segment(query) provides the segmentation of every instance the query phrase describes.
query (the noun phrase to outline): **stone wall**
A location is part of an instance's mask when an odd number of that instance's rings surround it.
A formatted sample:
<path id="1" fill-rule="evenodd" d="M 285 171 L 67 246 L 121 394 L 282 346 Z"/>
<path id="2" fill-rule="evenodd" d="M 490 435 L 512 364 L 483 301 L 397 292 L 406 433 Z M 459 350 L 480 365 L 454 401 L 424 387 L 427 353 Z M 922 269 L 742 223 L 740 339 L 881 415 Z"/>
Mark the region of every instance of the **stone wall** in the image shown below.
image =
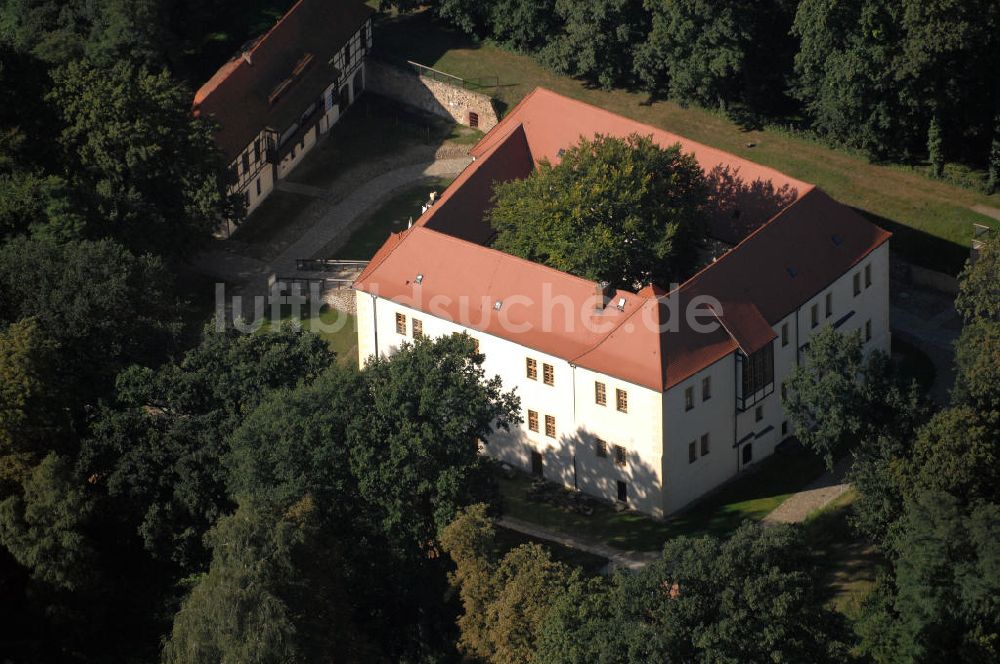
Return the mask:
<path id="1" fill-rule="evenodd" d="M 470 113 L 478 114 L 478 130 L 487 131 L 497 124 L 498 118 L 491 96 L 419 75 L 415 72 L 371 58 L 367 63 L 368 89 L 373 92 L 432 114 L 440 116 L 466 126 L 470 126 Z"/>

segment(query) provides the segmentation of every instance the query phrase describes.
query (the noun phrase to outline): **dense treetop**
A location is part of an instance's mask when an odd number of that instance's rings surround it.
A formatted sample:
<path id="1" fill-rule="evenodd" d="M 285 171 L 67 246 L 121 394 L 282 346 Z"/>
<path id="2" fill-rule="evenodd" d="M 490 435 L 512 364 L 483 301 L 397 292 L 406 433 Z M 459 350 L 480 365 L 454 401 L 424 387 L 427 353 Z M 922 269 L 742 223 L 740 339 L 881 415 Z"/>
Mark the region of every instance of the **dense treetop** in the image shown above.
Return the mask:
<path id="1" fill-rule="evenodd" d="M 697 263 L 699 250 L 706 231 L 707 188 L 703 173 L 693 156 L 682 154 L 679 146 L 661 148 L 648 137 L 633 135 L 623 139 L 598 135 L 566 150 L 557 166 L 544 161 L 530 177 L 496 186 L 495 205 L 487 215 L 497 234 L 494 246 L 503 251 L 587 278 L 625 288 L 654 283 L 665 287 L 688 276 Z"/>

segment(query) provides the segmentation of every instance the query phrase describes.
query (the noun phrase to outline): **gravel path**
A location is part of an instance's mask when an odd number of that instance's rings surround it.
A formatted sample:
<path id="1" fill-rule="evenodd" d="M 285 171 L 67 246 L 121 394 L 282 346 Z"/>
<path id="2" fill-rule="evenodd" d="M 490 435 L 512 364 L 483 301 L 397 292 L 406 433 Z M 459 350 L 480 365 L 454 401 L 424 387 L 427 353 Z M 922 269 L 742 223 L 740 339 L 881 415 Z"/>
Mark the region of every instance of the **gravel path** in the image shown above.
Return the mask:
<path id="1" fill-rule="evenodd" d="M 243 251 L 238 243 L 228 241 L 199 255 L 193 262 L 195 269 L 211 277 L 227 283 L 227 296 L 240 295 L 245 315 L 251 315 L 254 297 L 266 295 L 268 275 L 290 276 L 296 273 L 296 259 L 309 258 L 339 235 L 344 235 L 354 221 L 388 199 L 397 191 L 430 178 L 456 176 L 472 162 L 471 156 L 455 156 L 452 152 L 424 155 L 426 161 L 407 163 L 414 155 L 406 153 L 400 155 L 402 166 L 370 175 L 361 183 L 355 173 L 325 190 L 294 183 L 283 183 L 281 187 L 316 199 L 302 213 L 303 219 L 289 226 L 300 231 L 297 237 L 284 239 L 268 253 L 274 256 L 269 259 L 256 258 Z M 229 299 L 227 309 L 233 303 Z"/>
<path id="2" fill-rule="evenodd" d="M 634 570 L 641 569 L 660 556 L 657 552 L 646 552 L 624 551 L 606 545 L 585 540 L 578 537 L 543 528 L 512 517 L 502 517 L 499 522 L 501 526 L 536 538 L 555 542 L 565 546 L 603 557 L 609 560 L 608 571 L 620 568 Z"/>
<path id="3" fill-rule="evenodd" d="M 819 478 L 798 492 L 791 496 L 763 519 L 762 523 L 766 525 L 781 523 L 801 523 L 812 513 L 824 507 L 846 492 L 851 486 L 843 481 L 852 459 L 848 456 L 838 462 L 832 472 L 827 471 Z"/>

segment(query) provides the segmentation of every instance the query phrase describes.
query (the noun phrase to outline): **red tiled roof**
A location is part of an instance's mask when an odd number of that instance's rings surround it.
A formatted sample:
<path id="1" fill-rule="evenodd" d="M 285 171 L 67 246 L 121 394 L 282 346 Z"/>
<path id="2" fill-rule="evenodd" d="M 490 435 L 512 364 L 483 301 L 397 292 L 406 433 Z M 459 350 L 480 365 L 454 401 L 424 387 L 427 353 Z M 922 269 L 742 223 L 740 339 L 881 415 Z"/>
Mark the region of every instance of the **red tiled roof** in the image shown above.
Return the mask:
<path id="1" fill-rule="evenodd" d="M 359 0 L 299 0 L 268 32 L 224 65 L 196 93 L 193 104 L 194 114 L 213 117 L 221 124 L 215 141 L 227 159 L 232 161 L 266 126 L 281 132 L 293 123 L 309 104 L 311 99 L 316 98 L 334 81 L 337 73 L 329 61 L 375 11 Z M 291 76 L 296 66 L 311 55 L 309 65 L 275 104 L 269 103 L 269 97 L 276 87 Z"/>
<path id="2" fill-rule="evenodd" d="M 583 119 L 566 113 L 565 98 L 536 89 L 472 150 L 477 159 L 447 190 L 436 205 L 406 233 L 391 237 L 355 283 L 356 288 L 555 356 L 592 370 L 657 390 L 665 390 L 739 348 L 750 354 L 774 338 L 773 326 L 886 241 L 890 234 L 810 185 L 688 141 L 681 142 L 706 168 L 735 168 L 753 175 L 763 187 L 794 186 L 799 195 L 729 251 L 669 294 L 654 284 L 636 294 L 617 290 L 603 309 L 595 312 L 595 283 L 479 245 L 490 232 L 481 219 L 489 200 L 487 182 L 524 176 L 526 158 L 548 157 L 555 145 L 572 145 L 587 131 L 582 122 L 595 121 L 597 131 L 608 133 L 610 124 L 626 134 L 637 124 L 580 103 Z M 683 314 L 695 297 L 711 296 L 721 304 L 721 312 L 702 305 L 700 323 L 722 322 L 711 332 L 697 332 Z M 678 142 L 672 135 L 653 129 L 656 141 Z M 541 121 L 554 102 L 560 117 Z M 615 305 L 623 297 L 622 311 Z"/>

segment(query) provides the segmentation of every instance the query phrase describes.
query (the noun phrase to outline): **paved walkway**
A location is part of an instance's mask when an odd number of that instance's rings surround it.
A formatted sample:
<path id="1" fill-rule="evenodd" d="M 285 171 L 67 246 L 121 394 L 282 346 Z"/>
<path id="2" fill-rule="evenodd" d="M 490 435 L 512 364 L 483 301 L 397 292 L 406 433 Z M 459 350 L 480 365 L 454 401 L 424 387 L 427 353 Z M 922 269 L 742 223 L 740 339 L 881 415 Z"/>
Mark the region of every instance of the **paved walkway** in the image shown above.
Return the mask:
<path id="1" fill-rule="evenodd" d="M 499 522 L 501 526 L 536 538 L 555 542 L 567 547 L 593 554 L 609 560 L 608 571 L 619 568 L 634 570 L 640 569 L 659 557 L 659 552 L 645 552 L 623 551 L 600 543 L 596 543 L 573 536 L 546 529 L 512 517 L 501 517 Z"/>
<path id="2" fill-rule="evenodd" d="M 828 471 L 803 489 L 792 495 L 762 520 L 763 525 L 799 523 L 805 521 L 808 516 L 817 510 L 821 509 L 846 492 L 851 487 L 843 480 L 851 462 L 849 455 L 836 464 L 832 472 Z"/>
<path id="3" fill-rule="evenodd" d="M 272 260 L 261 260 L 241 253 L 235 243 L 227 243 L 203 253 L 195 259 L 194 266 L 201 272 L 228 284 L 227 296 L 240 295 L 245 316 L 252 315 L 253 297 L 267 295 L 267 278 L 272 273 L 285 277 L 296 275 L 296 259 L 315 257 L 316 252 L 340 236 L 346 241 L 352 223 L 384 202 L 401 189 L 431 178 L 456 176 L 473 161 L 469 156 L 447 157 L 399 167 L 372 177 L 342 196 L 337 184 L 326 190 L 306 185 L 285 182 L 281 183 L 280 189 L 312 197 L 316 201 L 302 213 L 311 216 L 300 236 L 289 244 Z"/>
<path id="4" fill-rule="evenodd" d="M 971 209 L 976 212 L 993 218 L 993 219 L 1000 220 L 1000 208 L 983 205 L 974 205 Z"/>

